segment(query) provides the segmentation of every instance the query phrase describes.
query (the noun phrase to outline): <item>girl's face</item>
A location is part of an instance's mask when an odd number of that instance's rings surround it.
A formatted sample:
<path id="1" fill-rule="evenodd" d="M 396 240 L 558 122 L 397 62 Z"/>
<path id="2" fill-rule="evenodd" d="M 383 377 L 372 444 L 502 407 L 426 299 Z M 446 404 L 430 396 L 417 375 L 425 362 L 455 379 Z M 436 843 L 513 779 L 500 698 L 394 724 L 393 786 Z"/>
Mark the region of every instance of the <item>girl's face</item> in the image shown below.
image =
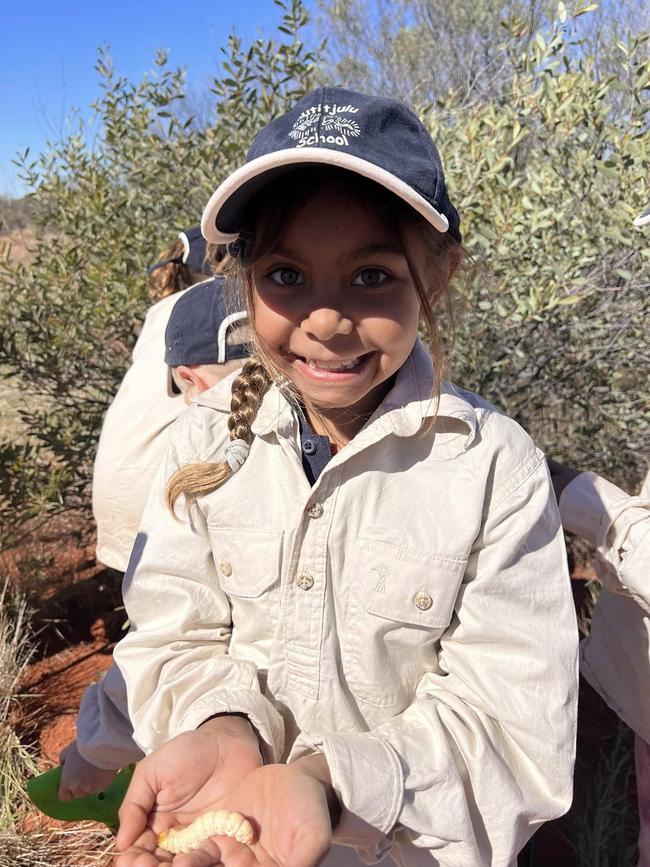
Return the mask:
<path id="1" fill-rule="evenodd" d="M 408 357 L 417 338 L 420 304 L 406 259 L 392 233 L 369 207 L 338 184 L 318 189 L 284 224 L 273 247 L 254 264 L 252 272 L 255 329 L 258 340 L 280 370 L 292 381 L 308 406 L 314 406 L 326 419 L 358 419 L 357 431 L 374 411 L 390 387 L 390 379 Z"/>

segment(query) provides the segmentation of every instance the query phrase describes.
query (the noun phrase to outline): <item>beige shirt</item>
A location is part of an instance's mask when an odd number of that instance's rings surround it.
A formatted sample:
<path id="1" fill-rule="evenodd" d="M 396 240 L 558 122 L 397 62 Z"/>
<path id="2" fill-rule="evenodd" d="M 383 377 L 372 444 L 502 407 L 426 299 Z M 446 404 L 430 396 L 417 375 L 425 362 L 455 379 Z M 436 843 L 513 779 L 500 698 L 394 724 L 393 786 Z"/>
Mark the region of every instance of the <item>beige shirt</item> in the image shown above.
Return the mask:
<path id="1" fill-rule="evenodd" d="M 650 741 L 650 472 L 646 478 L 639 497 L 630 496 L 595 473 L 580 473 L 564 490 L 560 499 L 561 521 L 567 530 L 584 538 L 596 547 L 595 569 L 603 587 L 593 612 L 590 634 L 581 644 L 581 671 L 588 681 L 619 716 L 646 741 Z"/>
<path id="2" fill-rule="evenodd" d="M 228 439 L 229 379 L 204 393 L 174 426 L 167 462 L 153 486 L 139 533 L 140 552 L 125 578 L 125 601 L 132 628 L 114 652 L 127 684 L 129 708 L 137 742 L 147 753 L 218 712 L 244 712 L 264 739 L 265 759 L 291 761 L 316 747 L 325 753 L 344 812 L 334 842 L 356 847 L 371 863 L 388 852 L 399 865 L 514 866 L 517 853 L 542 821 L 564 814 L 571 801 L 577 697 L 577 632 L 560 521 L 544 458 L 520 427 L 477 396 L 445 383 L 434 430 L 422 433 L 422 420 L 433 415 L 431 360 L 419 341 L 387 397 L 359 434 L 332 458 L 312 488 L 302 470 L 297 415 L 275 386 L 267 392 L 252 428 L 256 435 L 246 464 L 220 489 L 200 499 L 189 520 L 181 502 L 176 521 L 164 505 L 165 482 L 176 468 L 194 460 L 221 460 Z M 338 863 L 341 849 L 335 846 L 325 864 Z"/>
<path id="3" fill-rule="evenodd" d="M 96 557 L 99 562 L 120 571 L 125 572 L 151 483 L 166 452 L 170 425 L 187 406 L 181 395 L 170 397 L 167 393 L 167 367 L 164 361 L 165 349 L 164 334 L 173 307 L 187 289 L 158 301 L 149 309 L 133 352 L 132 363 L 106 413 L 100 437 L 93 471 L 92 506 L 97 529 Z"/>

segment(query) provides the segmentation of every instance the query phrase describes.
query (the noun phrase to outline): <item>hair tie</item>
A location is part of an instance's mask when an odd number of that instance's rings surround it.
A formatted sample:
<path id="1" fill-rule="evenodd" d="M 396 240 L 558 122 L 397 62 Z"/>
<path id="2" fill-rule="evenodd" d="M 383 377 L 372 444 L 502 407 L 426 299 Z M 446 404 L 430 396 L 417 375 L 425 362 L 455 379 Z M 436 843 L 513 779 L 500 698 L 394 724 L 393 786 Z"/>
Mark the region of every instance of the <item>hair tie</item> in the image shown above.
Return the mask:
<path id="1" fill-rule="evenodd" d="M 231 441 L 226 449 L 225 458 L 230 468 L 232 473 L 237 472 L 245 462 L 250 450 L 250 446 L 244 439 L 236 439 Z"/>

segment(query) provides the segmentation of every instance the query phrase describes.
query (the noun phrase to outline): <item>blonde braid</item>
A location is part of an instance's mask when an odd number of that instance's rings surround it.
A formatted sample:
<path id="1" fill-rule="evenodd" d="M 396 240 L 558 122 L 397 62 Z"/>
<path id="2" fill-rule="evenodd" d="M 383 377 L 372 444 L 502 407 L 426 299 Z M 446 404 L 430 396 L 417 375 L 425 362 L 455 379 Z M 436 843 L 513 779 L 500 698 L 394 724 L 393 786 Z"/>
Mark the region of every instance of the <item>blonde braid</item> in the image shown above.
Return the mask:
<path id="1" fill-rule="evenodd" d="M 228 420 L 231 441 L 239 439 L 250 445 L 253 438 L 251 426 L 256 416 L 264 396 L 271 384 L 271 379 L 262 363 L 254 358 L 250 358 L 244 365 L 240 373 L 233 381 L 231 389 L 231 408 Z M 174 515 L 174 505 L 179 496 L 184 495 L 187 506 L 195 505 L 198 497 L 207 495 L 221 486 L 234 473 L 226 461 L 218 463 L 203 462 L 189 464 L 178 469 L 169 480 L 166 491 L 167 506 Z"/>

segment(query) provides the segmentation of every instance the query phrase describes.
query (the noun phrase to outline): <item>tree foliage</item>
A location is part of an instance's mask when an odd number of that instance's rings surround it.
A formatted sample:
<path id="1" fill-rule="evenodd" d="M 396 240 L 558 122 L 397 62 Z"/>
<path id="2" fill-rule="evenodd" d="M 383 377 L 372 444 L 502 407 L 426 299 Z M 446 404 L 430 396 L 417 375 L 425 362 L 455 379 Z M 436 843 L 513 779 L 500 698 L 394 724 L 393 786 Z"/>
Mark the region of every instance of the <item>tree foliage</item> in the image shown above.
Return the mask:
<path id="1" fill-rule="evenodd" d="M 156 58 L 154 72 L 137 84 L 116 73 L 107 50 L 101 49 L 96 67 L 100 91 L 91 121 L 81 122 L 75 134 L 52 144 L 34 160 L 27 150 L 19 159 L 22 176 L 30 191 L 31 211 L 37 237 L 29 264 L 0 264 L 0 367 L 21 388 L 20 417 L 27 441 L 0 442 L 0 516 L 7 532 L 31 515 L 68 508 L 88 509 L 93 458 L 103 415 L 127 366 L 134 341 L 134 325 L 146 308 L 145 269 L 183 228 L 197 223 L 207 200 L 219 182 L 243 161 L 253 133 L 312 87 L 317 55 L 304 44 L 302 36 L 308 17 L 300 0 L 278 0 L 281 19 L 275 38 L 258 38 L 246 46 L 233 34 L 223 51 L 222 72 L 213 82 L 213 118 L 198 131 L 186 107 L 185 71 L 170 68 L 162 51 Z"/>
<path id="2" fill-rule="evenodd" d="M 327 37 L 326 76 L 353 88 L 393 96 L 416 106 L 434 105 L 439 98 L 465 106 L 500 97 L 507 93 L 522 53 L 527 50 L 538 32 L 551 26 L 559 12 L 571 23 L 574 39 L 571 49 L 573 55 L 591 56 L 599 74 L 620 73 L 616 45 L 650 28 L 650 8 L 644 0 L 593 3 L 588 0 L 567 0 L 566 6 L 556 0 L 455 0 L 451 3 L 440 0 L 319 0 L 319 29 Z"/>
<path id="3" fill-rule="evenodd" d="M 650 447 L 650 359 L 646 320 L 650 311 L 650 233 L 632 225 L 633 217 L 647 204 L 650 150 L 647 132 L 650 72 L 645 33 L 618 47 L 621 75 L 600 75 L 594 58 L 573 51 L 571 21 L 561 5 L 559 20 L 544 33 L 538 32 L 513 69 L 511 88 L 503 99 L 483 102 L 467 112 L 449 99 L 426 116 L 442 152 L 449 181 L 464 221 L 465 243 L 480 265 L 465 283 L 464 314 L 458 332 L 453 365 L 456 379 L 489 398 L 526 427 L 543 448 L 579 467 L 595 469 L 633 488 L 646 465 Z"/>
<path id="4" fill-rule="evenodd" d="M 649 304 L 650 234 L 632 226 L 632 217 L 647 205 L 650 152 L 647 133 L 650 80 L 646 33 L 608 43 L 609 59 L 594 55 L 576 23 L 592 14 L 585 5 L 569 10 L 560 2 L 553 16 L 546 5 L 485 1 L 477 36 L 454 3 L 445 6 L 468 46 L 490 45 L 490 27 L 497 27 L 507 41 L 507 74 L 479 98 L 450 81 L 431 54 L 432 74 L 441 75 L 437 96 L 418 99 L 419 112 L 439 145 L 453 198 L 461 212 L 465 243 L 476 264 L 465 272 L 452 368 L 454 380 L 484 395 L 519 420 L 552 455 L 632 485 L 648 454 L 650 368 L 644 326 Z M 215 186 L 242 161 L 252 137 L 262 125 L 327 76 L 318 51 L 306 45 L 307 13 L 299 0 L 285 0 L 278 34 L 245 45 L 233 35 L 224 50 L 222 70 L 198 119 L 181 70 L 169 69 L 164 55 L 158 55 L 153 73 L 135 84 L 116 73 L 106 49 L 100 52 L 97 68 L 100 87 L 93 120 L 34 159 L 26 152 L 20 160 L 37 234 L 30 264 L 2 264 L 0 289 L 0 367 L 20 386 L 22 436 L 0 440 L 0 518 L 11 528 L 30 517 L 72 507 L 88 509 L 92 462 L 103 415 L 129 362 L 135 324 L 146 308 L 144 269 L 180 229 L 195 223 Z M 526 7 L 536 15 L 540 30 L 522 30 L 517 17 Z M 338 0 L 349 11 L 356 0 Z"/>

